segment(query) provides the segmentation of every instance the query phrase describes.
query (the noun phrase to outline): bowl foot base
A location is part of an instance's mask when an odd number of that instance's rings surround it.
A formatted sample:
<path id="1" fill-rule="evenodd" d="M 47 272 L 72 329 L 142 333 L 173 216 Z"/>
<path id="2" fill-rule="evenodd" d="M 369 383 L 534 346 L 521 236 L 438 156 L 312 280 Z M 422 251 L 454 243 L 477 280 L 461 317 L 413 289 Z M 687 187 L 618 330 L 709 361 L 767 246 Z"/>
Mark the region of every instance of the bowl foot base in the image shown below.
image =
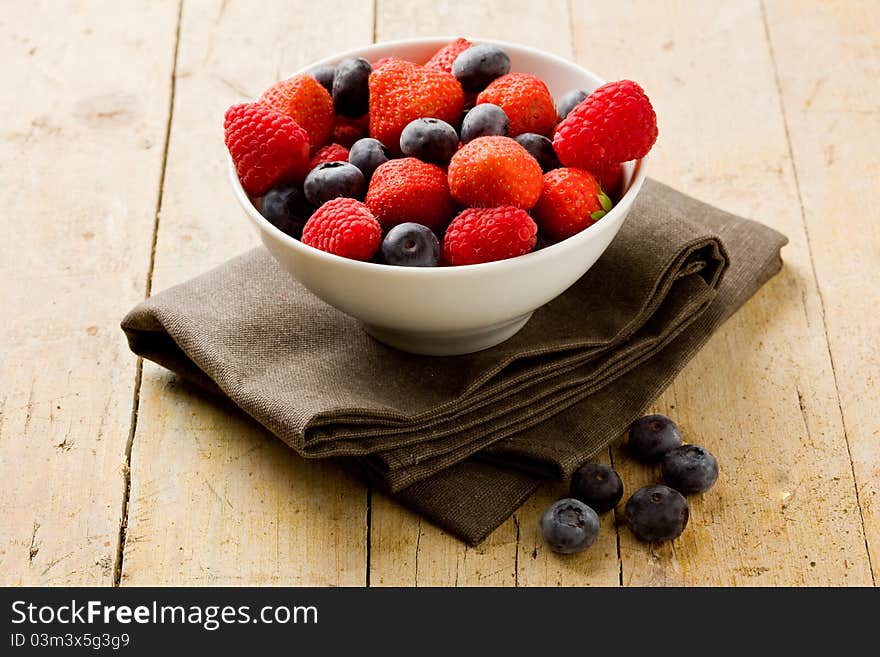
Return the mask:
<path id="1" fill-rule="evenodd" d="M 493 347 L 513 336 L 529 321 L 532 312 L 509 321 L 474 330 L 451 332 L 428 332 L 402 331 L 371 325 L 363 325 L 366 332 L 378 341 L 406 352 L 425 355 L 439 356 L 460 355 L 476 352 Z"/>

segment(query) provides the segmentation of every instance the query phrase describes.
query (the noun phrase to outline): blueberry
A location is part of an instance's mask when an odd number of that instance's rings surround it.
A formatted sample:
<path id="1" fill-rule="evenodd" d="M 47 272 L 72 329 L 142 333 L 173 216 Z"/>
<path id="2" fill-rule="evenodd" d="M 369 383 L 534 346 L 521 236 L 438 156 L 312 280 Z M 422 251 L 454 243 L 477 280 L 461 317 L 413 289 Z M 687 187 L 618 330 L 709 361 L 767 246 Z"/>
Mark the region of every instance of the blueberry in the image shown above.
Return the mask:
<path id="1" fill-rule="evenodd" d="M 553 169 L 559 168 L 561 165 L 556 154 L 551 141 L 547 137 L 534 133 L 524 133 L 517 136 L 515 140 L 523 146 L 538 162 L 545 173 Z"/>
<path id="2" fill-rule="evenodd" d="M 510 71 L 510 60 L 505 51 L 496 45 L 488 44 L 477 44 L 465 50 L 457 56 L 453 64 L 452 73 L 459 80 L 465 92 L 475 92 L 480 91 L 496 78 L 506 74 Z"/>
<path id="3" fill-rule="evenodd" d="M 408 123 L 400 135 L 400 148 L 404 155 L 415 157 L 425 162 L 441 165 L 447 164 L 458 147 L 458 134 L 452 126 L 444 121 L 434 118 L 421 118 Z"/>
<path id="4" fill-rule="evenodd" d="M 387 148 L 378 140 L 373 138 L 362 138 L 355 142 L 352 146 L 349 152 L 349 162 L 361 170 L 364 177 L 367 182 L 371 179 L 373 173 L 378 166 L 391 159 L 391 155 Z"/>
<path id="5" fill-rule="evenodd" d="M 666 452 L 681 445 L 682 441 L 681 433 L 676 423 L 666 416 L 656 414 L 642 417 L 631 424 L 629 428 L 627 445 L 630 455 L 638 460 L 646 462 L 655 462 L 660 460 Z"/>
<path id="6" fill-rule="evenodd" d="M 557 108 L 558 116 L 560 121 L 564 119 L 576 105 L 580 104 L 588 95 L 586 92 L 575 89 L 565 93 L 559 100 L 557 103 Z"/>
<path id="7" fill-rule="evenodd" d="M 624 517 L 626 524 L 638 539 L 646 542 L 672 540 L 681 535 L 687 525 L 689 517 L 689 509 L 687 501 L 679 492 L 664 485 L 644 486 L 636 491 L 626 503 Z"/>
<path id="8" fill-rule="evenodd" d="M 599 519 L 595 511 L 577 499 L 567 498 L 558 501 L 551 505 L 543 514 L 540 521 L 541 530 L 544 540 L 552 551 L 562 554 L 570 554 L 580 552 L 592 545 L 595 541 L 599 532 Z"/>
<path id="9" fill-rule="evenodd" d="M 327 65 L 320 65 L 307 70 L 306 74 L 312 77 L 328 90 L 328 92 L 332 94 L 333 84 L 336 70 L 333 66 Z"/>
<path id="10" fill-rule="evenodd" d="M 479 137 L 488 136 L 507 136 L 509 131 L 509 120 L 503 109 L 493 103 L 481 103 L 466 113 L 461 128 L 461 136 L 462 142 L 466 143 Z"/>
<path id="11" fill-rule="evenodd" d="M 664 481 L 671 487 L 684 494 L 701 493 L 711 488 L 717 480 L 719 472 L 717 459 L 713 455 L 703 448 L 695 445 L 684 445 L 668 451 L 664 456 L 662 463 L 662 473 Z"/>
<path id="12" fill-rule="evenodd" d="M 272 224 L 287 234 L 299 239 L 302 233 L 303 226 L 311 214 L 313 209 L 306 199 L 301 189 L 291 185 L 282 185 L 268 191 L 263 197 L 260 212 Z"/>
<path id="13" fill-rule="evenodd" d="M 419 267 L 432 267 L 439 265 L 440 253 L 440 246 L 439 241 L 435 234 L 427 227 L 417 223 L 407 222 L 393 227 L 386 235 L 381 246 L 381 252 L 385 263 L 391 265 Z"/>
<path id="14" fill-rule="evenodd" d="M 358 168 L 348 162 L 336 161 L 322 164 L 313 169 L 307 176 L 304 183 L 305 196 L 313 205 L 318 206 L 334 198 L 343 197 L 362 199 L 365 192 L 366 184 L 362 173 Z"/>
<path id="15" fill-rule="evenodd" d="M 576 470 L 572 476 L 570 490 L 572 497 L 577 499 L 586 504 L 598 514 L 602 514 L 614 508 L 623 496 L 623 485 L 619 476 L 610 466 L 598 463 L 586 463 Z"/>
<path id="16" fill-rule="evenodd" d="M 342 61 L 336 68 L 332 86 L 332 94 L 334 106 L 336 113 L 351 117 L 359 117 L 364 115 L 368 110 L 369 93 L 368 80 L 372 70 L 369 62 L 362 58 L 351 58 Z"/>

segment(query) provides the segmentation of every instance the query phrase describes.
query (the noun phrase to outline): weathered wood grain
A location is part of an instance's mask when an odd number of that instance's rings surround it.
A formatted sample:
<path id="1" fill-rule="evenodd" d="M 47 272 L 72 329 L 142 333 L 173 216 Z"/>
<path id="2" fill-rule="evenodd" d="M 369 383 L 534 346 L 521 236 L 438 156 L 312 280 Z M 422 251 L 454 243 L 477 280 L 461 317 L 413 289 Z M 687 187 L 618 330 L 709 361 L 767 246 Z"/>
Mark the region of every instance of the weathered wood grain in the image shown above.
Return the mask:
<path id="1" fill-rule="evenodd" d="M 145 363 L 134 436 L 122 584 L 364 584 L 385 585 L 421 585 L 868 584 L 880 573 L 878 368 L 875 277 L 880 267 L 875 207 L 878 203 L 880 20 L 873 4 L 838 0 L 807 9 L 792 0 L 728 3 L 622 1 L 618 3 L 453 1 L 428 4 L 378 0 L 375 25 L 378 39 L 446 33 L 517 41 L 570 56 L 607 78 L 632 77 L 645 85 L 660 114 L 661 139 L 651 159 L 651 174 L 701 198 L 773 225 L 789 235 L 785 270 L 720 331 L 655 406 L 679 420 L 687 437 L 718 454 L 723 476 L 713 492 L 693 501 L 691 526 L 671 545 L 645 546 L 615 527 L 606 515 L 599 543 L 581 556 L 561 558 L 545 550 L 536 527 L 541 511 L 566 488 L 549 484 L 478 548 L 468 548 L 378 493 L 372 497 L 369 555 L 366 488 L 331 465 L 300 460 L 241 414 Z M 97 1 L 8 8 L 0 18 L 0 48 L 7 78 L 0 95 L 0 186 L 6 239 L 0 241 L 0 302 L 5 312 L 0 341 L 0 584 L 112 584 L 123 505 L 125 457 L 137 368 L 117 328 L 119 317 L 145 293 L 157 205 L 161 206 L 152 288 L 158 290 L 188 278 L 257 243 L 227 187 L 219 116 L 230 103 L 253 96 L 281 75 L 317 57 L 372 40 L 372 1 L 320 3 L 184 0 L 170 141 L 161 189 L 178 15 L 177 2 L 125 4 Z M 618 449 L 612 454 L 630 492 L 657 474 L 631 465 Z"/>
<path id="2" fill-rule="evenodd" d="M 678 419 L 689 441 L 703 444 L 718 456 L 723 472 L 716 489 L 692 502 L 691 524 L 682 538 L 669 545 L 648 546 L 637 543 L 626 530 L 621 530 L 622 579 L 625 585 L 726 585 L 871 584 L 871 578 L 814 274 L 760 5 L 757 1 L 724 4 L 689 2 L 662 3 L 620 2 L 610 5 L 573 2 L 574 30 L 578 61 L 610 79 L 628 76 L 642 82 L 659 112 L 661 136 L 651 160 L 651 175 L 725 208 L 763 221 L 788 235 L 792 243 L 783 251 L 786 267 L 711 340 L 656 405 L 658 410 Z M 630 492 L 657 475 L 630 464 L 618 450 L 614 457 Z M 802 51 L 791 49 L 790 57 L 799 57 Z M 803 76 L 815 74 L 804 66 Z"/>
<path id="3" fill-rule="evenodd" d="M 124 489 L 123 470 L 136 367 L 117 326 L 122 313 L 144 295 L 168 112 L 169 85 L 177 10 L 174 2 L 107 3 L 83 4 L 70 2 L 6 4 L 0 18 L 0 59 L 4 64 L 4 83 L 0 89 L 0 205 L 3 209 L 3 238 L 0 243 L 0 448 L 0 585 L 94 585 L 112 583 Z M 107 52 L 113 52 L 114 66 L 108 65 Z M 129 21 L 133 10 L 142 19 Z"/>
<path id="4" fill-rule="evenodd" d="M 877 217 L 880 204 L 880 9 L 876 3 L 841 1 L 820 4 L 807 13 L 799 2 L 767 2 L 766 21 L 778 77 L 813 263 L 821 297 L 824 322 L 859 495 L 866 536 L 871 555 L 875 582 L 880 579 L 880 402 L 880 316 L 875 310 L 880 304 L 880 224 Z"/>
<path id="5" fill-rule="evenodd" d="M 276 584 L 357 585 L 366 582 L 366 487 L 326 463 L 306 462 L 248 420 L 192 390 L 183 388 L 160 368 L 146 364 L 131 463 L 132 481 L 122 584 Z M 184 2 L 173 118 L 152 289 L 157 290 L 185 280 L 258 243 L 228 187 L 221 119 L 227 105 L 256 96 L 273 81 L 313 60 L 372 40 L 372 2 L 270 2 L 255 4 L 241 0 Z"/>

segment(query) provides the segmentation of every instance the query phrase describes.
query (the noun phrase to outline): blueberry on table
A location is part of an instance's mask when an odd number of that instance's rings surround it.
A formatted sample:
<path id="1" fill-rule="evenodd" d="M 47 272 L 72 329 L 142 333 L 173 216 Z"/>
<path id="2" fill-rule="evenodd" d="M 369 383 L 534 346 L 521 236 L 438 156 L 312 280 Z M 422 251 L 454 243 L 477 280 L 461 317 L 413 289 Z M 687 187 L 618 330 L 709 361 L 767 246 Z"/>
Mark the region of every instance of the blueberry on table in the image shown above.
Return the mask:
<path id="1" fill-rule="evenodd" d="M 586 92 L 577 89 L 566 92 L 557 103 L 557 111 L 560 122 L 566 117 L 574 107 L 582 102 L 588 95 Z"/>
<path id="2" fill-rule="evenodd" d="M 686 499 L 677 491 L 664 485 L 645 486 L 636 491 L 626 503 L 624 517 L 627 526 L 638 539 L 647 542 L 672 540 L 681 535 L 687 525 L 689 517 L 689 508 Z"/>
<path id="3" fill-rule="evenodd" d="M 332 94 L 333 84 L 336 70 L 333 66 L 327 65 L 320 65 L 307 70 L 306 74 L 312 77 L 328 90 L 328 92 Z"/>
<path id="4" fill-rule="evenodd" d="M 488 44 L 477 44 L 465 50 L 455 59 L 452 69 L 452 73 L 459 81 L 464 91 L 469 92 L 475 92 L 480 91 L 497 78 L 508 73 L 510 69 L 510 60 L 505 51 L 496 45 Z"/>
<path id="5" fill-rule="evenodd" d="M 348 162 L 334 161 L 319 165 L 308 174 L 304 183 L 304 192 L 308 201 L 317 207 L 334 198 L 341 197 L 353 198 L 362 200 L 365 193 L 366 185 L 363 175 L 359 169 Z"/>
<path id="6" fill-rule="evenodd" d="M 507 136 L 509 132 L 509 119 L 503 109 L 497 105 L 490 103 L 481 103 L 468 111 L 463 120 L 461 128 L 461 141 L 466 143 L 479 137 L 490 136 Z"/>
<path id="7" fill-rule="evenodd" d="M 637 460 L 645 462 L 658 462 L 666 452 L 677 447 L 682 444 L 682 435 L 676 423 L 664 415 L 655 414 L 645 416 L 632 423 L 629 428 L 627 448 L 630 455 Z"/>
<path id="8" fill-rule="evenodd" d="M 404 155 L 417 158 L 425 162 L 440 165 L 446 165 L 456 151 L 459 141 L 457 132 L 451 125 L 437 118 L 419 118 L 406 125 L 400 136 L 400 148 Z"/>
<path id="9" fill-rule="evenodd" d="M 313 207 L 309 204 L 302 190 L 292 185 L 281 185 L 270 190 L 264 195 L 260 208 L 261 214 L 272 224 L 287 234 L 298 239 L 301 237 L 303 227 L 313 211 Z"/>
<path id="10" fill-rule="evenodd" d="M 572 476 L 570 487 L 571 496 L 589 506 L 598 514 L 602 514 L 614 508 L 623 496 L 623 484 L 618 474 L 608 465 L 597 463 L 586 463 L 576 470 Z"/>
<path id="11" fill-rule="evenodd" d="M 391 159 L 391 155 L 387 148 L 377 139 L 367 137 L 360 139 L 353 144 L 349 152 L 349 162 L 360 169 L 367 183 L 369 183 L 373 173 L 380 165 Z"/>
<path id="12" fill-rule="evenodd" d="M 417 267 L 431 267 L 439 265 L 440 255 L 440 243 L 435 234 L 427 227 L 418 223 L 406 222 L 393 227 L 387 234 L 381 245 L 381 252 L 384 263 L 391 265 Z"/>
<path id="13" fill-rule="evenodd" d="M 534 133 L 522 133 L 514 139 L 527 150 L 538 162 L 541 168 L 544 173 L 557 168 L 561 166 L 551 141 L 545 136 Z"/>
<path id="14" fill-rule="evenodd" d="M 661 468 L 663 479 L 666 484 L 684 494 L 692 494 L 704 492 L 712 487 L 717 480 L 719 472 L 717 459 L 705 449 L 696 445 L 683 445 L 669 451 L 664 455 Z"/>
<path id="15" fill-rule="evenodd" d="M 552 551 L 561 554 L 570 554 L 583 551 L 594 543 L 599 533 L 599 517 L 593 509 L 576 499 L 566 498 L 558 501 L 551 505 L 543 514 L 540 521 L 541 532 L 545 542 Z"/>
<path id="16" fill-rule="evenodd" d="M 335 110 L 339 114 L 355 118 L 363 116 L 369 110 L 369 88 L 368 84 L 369 76 L 372 70 L 370 63 L 362 58 L 350 58 L 340 62 L 336 69 L 332 86 L 332 96 Z"/>

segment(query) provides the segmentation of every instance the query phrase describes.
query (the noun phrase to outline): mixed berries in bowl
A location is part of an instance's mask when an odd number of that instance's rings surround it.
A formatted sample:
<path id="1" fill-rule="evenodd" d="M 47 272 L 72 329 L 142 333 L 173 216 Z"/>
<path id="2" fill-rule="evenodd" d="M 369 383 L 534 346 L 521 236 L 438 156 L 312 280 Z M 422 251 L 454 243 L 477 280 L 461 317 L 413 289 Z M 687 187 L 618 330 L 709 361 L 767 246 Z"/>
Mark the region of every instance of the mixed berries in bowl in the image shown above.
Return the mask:
<path id="1" fill-rule="evenodd" d="M 328 303 L 363 322 L 370 335 L 402 350 L 437 355 L 467 353 L 493 346 L 517 332 L 535 309 L 559 295 L 588 270 L 614 237 L 629 211 L 645 177 L 645 159 L 657 136 L 656 116 L 646 95 L 636 83 L 625 80 L 608 84 L 570 61 L 523 46 L 504 43 L 473 43 L 467 39 L 429 38 L 378 44 L 327 59 L 269 87 L 256 102 L 234 105 L 226 112 L 224 128 L 234 192 L 275 260 L 309 290 Z"/>

